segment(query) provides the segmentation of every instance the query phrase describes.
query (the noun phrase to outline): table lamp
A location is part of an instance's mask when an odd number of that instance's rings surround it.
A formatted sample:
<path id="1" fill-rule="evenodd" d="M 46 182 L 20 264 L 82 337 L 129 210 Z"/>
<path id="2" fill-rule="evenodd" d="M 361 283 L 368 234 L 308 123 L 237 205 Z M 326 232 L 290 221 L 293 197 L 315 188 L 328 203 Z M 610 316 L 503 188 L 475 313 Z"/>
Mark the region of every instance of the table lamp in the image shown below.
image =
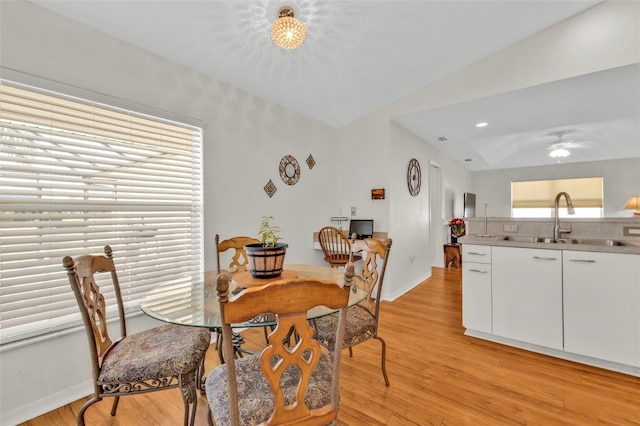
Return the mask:
<path id="1" fill-rule="evenodd" d="M 623 209 L 634 209 L 633 215 L 640 218 L 640 196 L 633 196 L 629 198 L 629 199 L 626 203 L 622 208 Z"/>

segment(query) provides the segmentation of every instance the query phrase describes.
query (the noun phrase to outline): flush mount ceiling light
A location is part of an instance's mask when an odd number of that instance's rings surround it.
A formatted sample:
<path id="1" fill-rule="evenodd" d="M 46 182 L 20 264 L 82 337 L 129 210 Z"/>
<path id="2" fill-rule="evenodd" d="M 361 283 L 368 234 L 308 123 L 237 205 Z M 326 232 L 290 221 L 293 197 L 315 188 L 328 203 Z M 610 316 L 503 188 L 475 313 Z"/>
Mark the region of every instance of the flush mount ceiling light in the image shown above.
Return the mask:
<path id="1" fill-rule="evenodd" d="M 286 6 L 279 9 L 279 17 L 274 23 L 271 30 L 271 36 L 275 44 L 282 48 L 290 50 L 299 47 L 305 39 L 306 35 L 306 29 L 303 23 L 294 18 L 294 12 L 290 7 Z"/>
<path id="2" fill-rule="evenodd" d="M 478 128 L 480 128 L 488 126 L 488 123 L 486 122 L 480 122 L 475 125 Z"/>

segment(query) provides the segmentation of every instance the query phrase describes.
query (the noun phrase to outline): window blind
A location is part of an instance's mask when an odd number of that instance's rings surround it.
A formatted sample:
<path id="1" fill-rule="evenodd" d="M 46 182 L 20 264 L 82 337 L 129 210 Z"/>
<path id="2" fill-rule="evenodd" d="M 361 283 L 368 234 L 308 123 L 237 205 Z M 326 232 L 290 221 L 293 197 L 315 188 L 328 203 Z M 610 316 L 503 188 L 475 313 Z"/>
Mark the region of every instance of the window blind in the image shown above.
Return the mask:
<path id="1" fill-rule="evenodd" d="M 555 197 L 559 192 L 567 192 L 570 196 L 575 207 L 585 207 L 602 208 L 603 204 L 603 177 L 592 177 L 590 178 L 558 179 L 552 180 L 512 182 L 512 208 L 553 208 Z M 562 206 L 565 206 L 564 198 L 561 198 Z"/>
<path id="2" fill-rule="evenodd" d="M 156 285 L 173 277 L 203 271 L 202 190 L 202 132 L 199 128 L 9 82 L 1 81 L 0 89 L 0 344 L 79 324 L 81 318 L 61 260 L 67 255 L 75 256 L 87 253 L 102 253 L 105 244 L 112 247 L 127 311 L 138 309 L 140 297 Z M 116 298 L 111 291 L 106 291 L 107 305 L 112 304 Z"/>

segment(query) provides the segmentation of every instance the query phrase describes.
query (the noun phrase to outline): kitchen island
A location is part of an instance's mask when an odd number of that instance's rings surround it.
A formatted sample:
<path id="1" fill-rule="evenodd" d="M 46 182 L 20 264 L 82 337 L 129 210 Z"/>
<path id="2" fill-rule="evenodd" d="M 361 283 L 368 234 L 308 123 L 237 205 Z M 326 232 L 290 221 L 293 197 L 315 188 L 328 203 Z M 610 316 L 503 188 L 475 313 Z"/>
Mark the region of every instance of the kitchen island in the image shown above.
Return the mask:
<path id="1" fill-rule="evenodd" d="M 458 241 L 462 243 L 463 271 L 463 324 L 467 335 L 633 375 L 640 376 L 640 240 L 632 238 L 576 238 L 555 240 L 551 238 L 517 235 L 474 236 L 469 234 Z"/>

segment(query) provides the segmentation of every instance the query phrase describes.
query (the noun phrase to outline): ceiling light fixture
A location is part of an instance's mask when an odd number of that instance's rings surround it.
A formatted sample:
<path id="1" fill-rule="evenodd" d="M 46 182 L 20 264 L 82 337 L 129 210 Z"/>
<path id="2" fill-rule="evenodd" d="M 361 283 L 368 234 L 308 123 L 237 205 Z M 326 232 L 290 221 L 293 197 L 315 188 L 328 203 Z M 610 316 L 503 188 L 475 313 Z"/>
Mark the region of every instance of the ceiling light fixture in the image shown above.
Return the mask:
<path id="1" fill-rule="evenodd" d="M 299 47 L 305 39 L 306 35 L 306 29 L 303 23 L 294 18 L 294 12 L 290 7 L 286 6 L 279 9 L 279 17 L 273 24 L 271 30 L 271 36 L 275 44 L 282 48 L 289 50 Z"/>
<path id="2" fill-rule="evenodd" d="M 486 127 L 489 124 L 486 122 L 480 122 L 475 125 L 478 128 Z"/>
<path id="3" fill-rule="evenodd" d="M 563 148 L 557 148 L 552 150 L 549 154 L 550 157 L 555 158 L 564 158 L 570 155 L 570 153 L 567 149 Z"/>

